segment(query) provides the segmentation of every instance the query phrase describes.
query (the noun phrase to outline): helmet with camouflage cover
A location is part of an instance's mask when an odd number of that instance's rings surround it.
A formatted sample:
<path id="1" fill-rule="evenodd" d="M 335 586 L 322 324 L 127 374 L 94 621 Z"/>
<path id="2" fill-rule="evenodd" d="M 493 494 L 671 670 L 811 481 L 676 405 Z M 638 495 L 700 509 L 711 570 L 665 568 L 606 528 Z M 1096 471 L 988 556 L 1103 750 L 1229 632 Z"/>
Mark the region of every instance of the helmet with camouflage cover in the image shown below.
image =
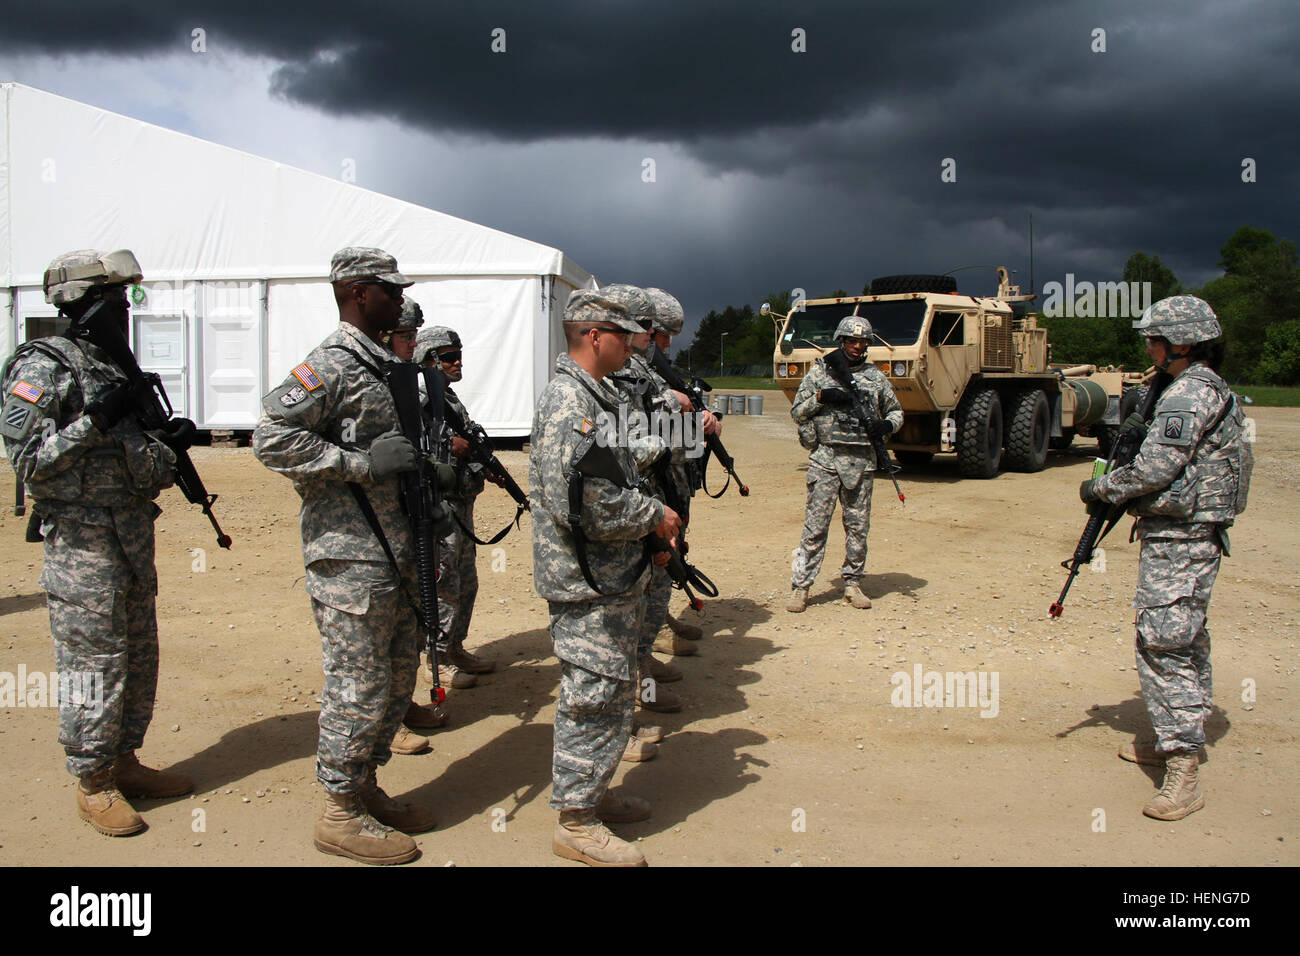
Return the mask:
<path id="1" fill-rule="evenodd" d="M 836 341 L 846 338 L 852 338 L 869 340 L 872 334 L 872 328 L 870 322 L 863 317 L 851 315 L 843 318 L 838 325 L 834 335 Z"/>
<path id="2" fill-rule="evenodd" d="M 420 305 L 412 299 L 404 297 L 398 324 L 398 328 L 407 330 L 420 328 L 424 323 L 423 311 Z"/>
<path id="3" fill-rule="evenodd" d="M 61 255 L 55 258 L 44 273 L 43 285 L 46 302 L 58 306 L 62 306 L 79 300 L 95 287 L 138 283 L 142 278 L 142 271 L 134 254 L 127 249 L 106 253 L 95 250 L 79 250 Z"/>
<path id="4" fill-rule="evenodd" d="M 1160 300 L 1147 308 L 1133 326 L 1142 336 L 1149 338 L 1164 338 L 1172 345 L 1192 345 L 1217 339 L 1222 335 L 1222 329 L 1216 315 L 1208 303 L 1197 297 L 1189 295 L 1177 295 Z"/>
<path id="5" fill-rule="evenodd" d="M 653 302 L 644 289 L 626 284 L 611 284 L 602 287 L 597 291 L 608 300 L 624 305 L 630 318 L 648 332 L 656 319 L 656 311 Z"/>
<path id="6" fill-rule="evenodd" d="M 439 326 L 434 326 L 429 328 L 422 329 L 418 332 L 413 360 L 418 363 L 423 363 L 429 358 L 430 354 L 441 348 L 462 348 L 462 343 L 460 337 L 455 331 L 447 327 Z"/>
<path id="7" fill-rule="evenodd" d="M 684 323 L 684 312 L 679 300 L 662 289 L 654 288 L 647 288 L 643 290 L 650 299 L 654 309 L 655 315 L 653 327 L 655 332 L 662 332 L 671 336 L 680 334 Z"/>

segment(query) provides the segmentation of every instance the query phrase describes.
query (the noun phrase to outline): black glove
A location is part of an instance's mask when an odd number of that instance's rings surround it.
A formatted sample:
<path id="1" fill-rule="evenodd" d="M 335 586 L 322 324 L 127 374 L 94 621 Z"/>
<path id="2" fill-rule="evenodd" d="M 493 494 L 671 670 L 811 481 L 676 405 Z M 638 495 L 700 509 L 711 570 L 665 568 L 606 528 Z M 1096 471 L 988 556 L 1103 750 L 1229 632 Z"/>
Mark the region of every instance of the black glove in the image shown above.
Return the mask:
<path id="1" fill-rule="evenodd" d="M 178 454 L 187 450 L 193 445 L 197 432 L 196 426 L 192 420 L 185 418 L 175 418 L 168 421 L 160 431 L 158 438 L 174 452 Z"/>
<path id="2" fill-rule="evenodd" d="M 821 403 L 826 405 L 847 406 L 852 405 L 852 397 L 845 389 L 837 387 L 823 388 L 818 393 L 817 400 Z"/>
<path id="3" fill-rule="evenodd" d="M 416 450 L 410 441 L 397 431 L 390 431 L 380 436 L 373 441 L 369 449 L 370 460 L 370 472 L 373 479 L 380 480 L 397 473 L 414 470 L 416 466 Z"/>
<path id="4" fill-rule="evenodd" d="M 1087 479 L 1082 482 L 1079 491 L 1081 500 L 1086 504 L 1097 502 L 1101 500 L 1094 490 L 1094 485 L 1098 479 Z"/>
<path id="5" fill-rule="evenodd" d="M 1120 427 L 1119 435 L 1131 431 L 1136 431 L 1144 437 L 1148 427 L 1146 422 L 1140 414 L 1136 411 L 1129 414 L 1124 420 Z"/>
<path id="6" fill-rule="evenodd" d="M 893 433 L 893 428 L 891 423 L 885 419 L 875 419 L 868 423 L 867 430 L 871 437 L 887 437 Z"/>
<path id="7" fill-rule="evenodd" d="M 455 491 L 457 484 L 457 474 L 456 469 L 452 464 L 433 462 L 437 484 L 440 492 L 445 495 Z"/>
<path id="8" fill-rule="evenodd" d="M 91 401 L 86 404 L 83 414 L 91 418 L 96 427 L 101 431 L 106 432 L 125 416 L 131 407 L 132 389 L 128 384 L 123 383 L 114 385 L 101 392 Z"/>
<path id="9" fill-rule="evenodd" d="M 434 516 L 434 534 L 436 538 L 443 539 L 455 529 L 452 507 L 446 501 L 440 501 L 439 506 L 439 514 Z"/>

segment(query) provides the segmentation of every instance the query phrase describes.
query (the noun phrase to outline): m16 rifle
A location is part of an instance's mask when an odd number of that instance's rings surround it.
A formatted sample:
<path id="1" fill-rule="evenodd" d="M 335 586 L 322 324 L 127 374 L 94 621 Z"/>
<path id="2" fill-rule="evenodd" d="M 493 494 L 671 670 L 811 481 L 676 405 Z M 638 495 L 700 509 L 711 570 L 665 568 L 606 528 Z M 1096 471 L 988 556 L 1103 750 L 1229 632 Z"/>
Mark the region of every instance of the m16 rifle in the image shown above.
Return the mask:
<path id="1" fill-rule="evenodd" d="M 132 411 L 145 431 L 171 433 L 175 426 L 174 410 L 158 375 L 142 371 L 106 301 L 101 299 L 70 329 L 69 337 L 82 338 L 102 349 L 125 375 L 132 398 Z M 221 548 L 229 549 L 233 541 L 222 530 L 212 510 L 217 494 L 208 494 L 187 450 L 173 448 L 176 456 L 176 485 L 190 503 L 199 505 L 217 534 L 217 542 Z"/>
<path id="2" fill-rule="evenodd" d="M 1051 618 L 1059 618 L 1063 612 L 1063 603 L 1070 588 L 1082 565 L 1091 563 L 1097 545 L 1123 516 L 1126 508 L 1125 504 L 1110 504 L 1103 502 L 1094 502 L 1088 505 L 1088 519 L 1072 557 L 1060 563 L 1069 573 L 1058 599 L 1048 608 Z M 1162 371 L 1149 386 L 1144 401 L 1134 414 L 1141 417 L 1143 426 L 1124 428 L 1113 444 L 1110 454 L 1103 467 L 1095 473 L 1095 478 L 1131 463 L 1136 457 L 1146 436 L 1147 426 L 1151 421 L 1159 395 L 1173 379 Z"/>
<path id="3" fill-rule="evenodd" d="M 516 503 L 517 509 L 513 524 L 517 529 L 523 512 L 531 510 L 528 497 L 496 455 L 490 439 L 485 430 L 478 423 L 468 424 L 451 404 L 443 404 L 444 420 L 454 433 L 465 439 L 469 447 L 471 460 L 481 464 L 489 476 L 495 476 Z M 510 530 L 510 522 L 489 541 L 478 540 L 466 527 L 465 532 L 479 545 L 492 545 L 500 541 Z"/>

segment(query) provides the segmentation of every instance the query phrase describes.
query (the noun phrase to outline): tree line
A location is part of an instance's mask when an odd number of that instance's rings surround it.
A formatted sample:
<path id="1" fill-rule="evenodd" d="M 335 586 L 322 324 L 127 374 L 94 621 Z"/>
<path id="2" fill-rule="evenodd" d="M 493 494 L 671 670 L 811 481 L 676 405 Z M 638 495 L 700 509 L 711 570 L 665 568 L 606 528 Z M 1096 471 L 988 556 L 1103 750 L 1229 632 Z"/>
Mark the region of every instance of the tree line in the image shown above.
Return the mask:
<path id="1" fill-rule="evenodd" d="M 1124 264 L 1121 278 L 1124 283 L 1151 283 L 1151 303 L 1176 294 L 1193 294 L 1206 300 L 1217 313 L 1224 330 L 1228 354 L 1221 371 L 1232 384 L 1300 385 L 1300 270 L 1296 244 L 1257 227 L 1242 226 L 1223 244 L 1218 264 L 1224 274 L 1197 288 L 1184 286 L 1158 256 L 1135 251 Z M 702 320 L 689 347 L 676 353 L 674 363 L 699 373 L 718 368 L 721 358 L 727 366 L 771 363 L 774 341 L 773 321 L 747 304 L 710 311 Z M 1079 309 L 1071 309 L 1072 315 L 1039 316 L 1039 324 L 1049 329 L 1053 362 L 1120 366 L 1131 370 L 1149 366 L 1142 338 L 1132 330 L 1130 317 L 1078 318 Z M 791 305 L 790 289 L 765 296 L 774 312 L 787 313 Z M 851 294 L 841 289 L 810 298 L 846 296 Z"/>

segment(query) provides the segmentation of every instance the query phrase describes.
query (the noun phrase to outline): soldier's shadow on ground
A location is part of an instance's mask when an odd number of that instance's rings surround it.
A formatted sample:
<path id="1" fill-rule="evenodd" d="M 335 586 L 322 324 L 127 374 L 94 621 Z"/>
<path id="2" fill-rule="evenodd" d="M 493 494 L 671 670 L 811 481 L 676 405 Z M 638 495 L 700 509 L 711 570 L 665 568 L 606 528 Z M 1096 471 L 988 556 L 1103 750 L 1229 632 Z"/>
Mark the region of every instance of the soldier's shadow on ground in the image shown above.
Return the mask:
<path id="1" fill-rule="evenodd" d="M 865 574 L 862 580 L 862 589 L 873 601 L 891 594 L 899 594 L 914 600 L 920 600 L 920 596 L 917 592 L 927 586 L 930 581 L 902 572 L 892 572 L 883 574 Z M 807 606 L 815 606 L 842 603 L 844 599 L 844 589 L 843 580 L 836 576 L 826 585 L 814 584 L 807 601 Z M 799 622 L 792 617 L 792 623 Z"/>
<path id="2" fill-rule="evenodd" d="M 0 616 L 27 611 L 39 607 L 46 607 L 46 592 L 39 591 L 33 593 L 16 595 L 0 598 Z"/>
<path id="3" fill-rule="evenodd" d="M 189 775 L 194 779 L 196 792 L 201 793 L 219 788 L 263 770 L 304 758 L 314 757 L 317 749 L 319 711 L 314 708 L 308 711 L 269 717 L 237 727 L 223 734 L 219 740 L 169 768 Z M 172 798 L 166 798 L 155 802 L 164 803 L 171 802 Z M 148 762 L 146 749 L 141 756 Z M 173 799 L 190 799 L 185 796 Z"/>
<path id="4" fill-rule="evenodd" d="M 1087 712 L 1089 716 L 1056 734 L 1056 738 L 1065 738 L 1080 730 L 1092 728 L 1106 728 L 1115 732 L 1116 736 L 1107 741 L 1117 749 L 1123 743 L 1133 738 L 1151 740 L 1153 735 L 1145 702 L 1139 695 L 1116 704 L 1096 705 Z M 1226 712 L 1221 707 L 1213 706 L 1211 713 L 1205 721 L 1206 752 L 1204 762 L 1210 762 L 1210 752 L 1216 743 L 1225 737 L 1231 728 L 1231 723 Z M 1158 787 L 1163 779 L 1162 769 L 1158 767 L 1139 765 Z"/>

